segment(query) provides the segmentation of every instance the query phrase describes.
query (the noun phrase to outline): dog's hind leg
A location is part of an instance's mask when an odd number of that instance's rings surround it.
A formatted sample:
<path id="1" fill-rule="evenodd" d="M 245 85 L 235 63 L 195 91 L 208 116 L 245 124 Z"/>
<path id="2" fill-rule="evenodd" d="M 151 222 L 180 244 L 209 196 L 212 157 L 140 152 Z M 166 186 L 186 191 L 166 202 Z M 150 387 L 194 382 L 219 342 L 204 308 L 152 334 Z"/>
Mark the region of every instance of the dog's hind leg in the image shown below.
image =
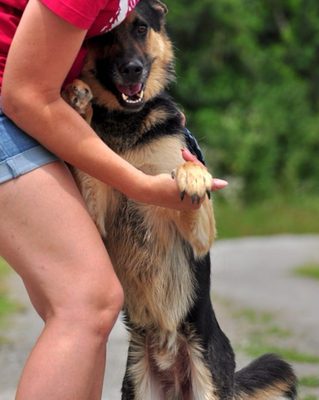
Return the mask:
<path id="1" fill-rule="evenodd" d="M 121 400 L 135 400 L 135 396 L 134 385 L 131 374 L 129 372 L 128 368 L 130 364 L 129 361 L 129 357 L 128 357 L 125 375 L 124 376 L 122 384 L 122 390 L 121 388 L 122 394 Z"/>
<path id="2" fill-rule="evenodd" d="M 162 400 L 164 399 L 160 384 L 155 380 L 151 370 L 148 354 L 146 337 L 142 334 L 140 335 L 136 332 L 131 332 L 132 335 L 129 348 L 125 375 L 122 384 L 122 400 Z"/>
<path id="3" fill-rule="evenodd" d="M 207 393 L 209 393 L 209 400 L 234 400 L 234 388 L 235 356 L 229 340 L 220 328 L 212 306 L 210 292 L 210 253 L 201 259 L 192 259 L 191 263 L 197 290 L 195 294 L 195 301 L 186 318 L 184 329 L 185 335 L 189 340 L 191 350 L 190 355 L 192 365 L 192 386 L 194 389 L 194 400 L 206 399 Z M 203 392 L 202 388 L 208 388 Z M 209 375 L 210 380 L 206 379 Z"/>

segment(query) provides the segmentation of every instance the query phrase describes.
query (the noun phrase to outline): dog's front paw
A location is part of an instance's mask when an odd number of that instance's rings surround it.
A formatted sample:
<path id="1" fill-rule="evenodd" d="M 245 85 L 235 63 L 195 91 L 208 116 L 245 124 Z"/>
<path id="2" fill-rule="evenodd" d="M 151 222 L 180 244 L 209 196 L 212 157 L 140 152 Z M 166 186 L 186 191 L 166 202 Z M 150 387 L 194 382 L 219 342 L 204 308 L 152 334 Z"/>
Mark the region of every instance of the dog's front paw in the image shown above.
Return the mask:
<path id="1" fill-rule="evenodd" d="M 91 101 L 93 96 L 89 86 L 79 79 L 75 79 L 71 84 L 67 85 L 61 94 L 62 98 L 78 112 L 86 121 L 90 123 L 92 115 L 92 108 Z"/>
<path id="2" fill-rule="evenodd" d="M 181 201 L 187 193 L 191 198 L 193 203 L 197 200 L 197 204 L 199 204 L 200 198 L 207 194 L 210 199 L 210 193 L 212 181 L 212 177 L 205 167 L 200 164 L 196 164 L 192 162 L 187 162 L 182 164 L 172 171 L 172 176 L 176 181 L 180 191 L 181 191 Z"/>

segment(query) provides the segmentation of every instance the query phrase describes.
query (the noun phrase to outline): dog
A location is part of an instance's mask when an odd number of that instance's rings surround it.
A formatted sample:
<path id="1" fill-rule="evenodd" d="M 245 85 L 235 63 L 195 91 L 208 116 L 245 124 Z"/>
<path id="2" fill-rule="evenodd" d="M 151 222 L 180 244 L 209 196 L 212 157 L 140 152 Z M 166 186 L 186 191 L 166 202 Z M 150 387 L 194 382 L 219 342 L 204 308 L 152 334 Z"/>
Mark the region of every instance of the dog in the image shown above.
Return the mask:
<path id="1" fill-rule="evenodd" d="M 101 234 L 125 293 L 124 316 L 130 339 L 126 370 L 122 386 L 122 400 L 265 400 L 280 396 L 296 400 L 296 377 L 290 365 L 275 355 L 265 354 L 240 371 L 235 372 L 235 357 L 230 342 L 220 328 L 212 306 L 210 292 L 210 249 L 215 236 L 215 225 L 212 205 L 208 194 L 211 184 L 211 176 L 203 165 L 183 161 L 180 148 L 187 147 L 201 158 L 195 142 L 185 129 L 182 115 L 174 101 L 165 93 L 165 88 L 174 78 L 174 57 L 171 42 L 165 30 L 166 5 L 157 0 L 140 0 L 136 7 L 120 25 L 105 35 L 90 40 L 88 53 L 80 79 L 67 86 L 62 97 L 85 118 L 105 143 L 127 161 L 147 174 L 171 173 L 181 192 L 181 201 L 186 193 L 195 201 L 205 196 L 200 208 L 192 211 L 176 211 L 135 201 L 79 170 L 72 170 L 89 210 Z"/>

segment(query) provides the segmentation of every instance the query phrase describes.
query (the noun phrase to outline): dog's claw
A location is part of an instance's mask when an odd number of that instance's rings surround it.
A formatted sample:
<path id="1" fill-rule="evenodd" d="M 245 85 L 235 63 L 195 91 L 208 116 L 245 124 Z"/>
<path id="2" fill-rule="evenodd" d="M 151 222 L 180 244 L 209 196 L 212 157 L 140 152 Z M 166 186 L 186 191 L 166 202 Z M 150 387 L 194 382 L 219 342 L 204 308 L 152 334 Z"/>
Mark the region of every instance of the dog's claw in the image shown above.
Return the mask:
<path id="1" fill-rule="evenodd" d="M 176 179 L 177 185 L 180 191 L 181 201 L 183 201 L 186 194 L 190 197 L 191 204 L 200 206 L 202 200 L 205 196 L 206 192 L 209 200 L 211 198 L 210 187 L 209 183 L 211 182 L 212 178 L 208 171 L 202 166 L 191 162 L 187 162 L 180 165 L 175 169 L 171 173 L 172 177 Z"/>

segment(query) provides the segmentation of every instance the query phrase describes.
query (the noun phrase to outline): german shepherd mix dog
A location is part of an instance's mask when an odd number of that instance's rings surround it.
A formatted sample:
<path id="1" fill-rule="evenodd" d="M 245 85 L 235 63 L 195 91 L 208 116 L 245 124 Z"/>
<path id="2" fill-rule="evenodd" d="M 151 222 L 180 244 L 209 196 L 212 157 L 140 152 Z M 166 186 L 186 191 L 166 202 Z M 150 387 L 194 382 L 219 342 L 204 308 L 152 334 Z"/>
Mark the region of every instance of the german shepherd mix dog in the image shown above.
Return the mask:
<path id="1" fill-rule="evenodd" d="M 105 143 L 126 160 L 147 174 L 171 173 L 180 188 L 182 199 L 186 192 L 196 201 L 203 196 L 207 196 L 199 209 L 189 212 L 181 212 L 141 203 L 129 199 L 119 192 L 78 170 L 74 174 L 93 218 L 102 235 L 125 293 L 124 311 L 126 324 L 130 337 L 127 366 L 122 388 L 122 400 L 234 400 L 271 399 L 279 396 L 296 400 L 296 378 L 290 366 L 275 355 L 269 354 L 261 357 L 235 374 L 235 358 L 230 342 L 220 328 L 212 307 L 210 293 L 210 248 L 215 235 L 215 228 L 211 202 L 206 194 L 211 185 L 211 176 L 201 164 L 185 163 L 181 155 L 181 148 L 187 147 L 194 152 L 194 147 L 184 127 L 181 113 L 170 97 L 163 90 L 174 77 L 172 45 L 164 29 L 166 6 L 157 0 L 140 0 L 135 9 L 121 25 L 103 36 L 90 40 L 88 56 L 81 77 L 82 81 L 76 81 L 65 90 L 63 97 L 85 117 Z M 92 89 L 93 117 L 90 103 Z"/>

